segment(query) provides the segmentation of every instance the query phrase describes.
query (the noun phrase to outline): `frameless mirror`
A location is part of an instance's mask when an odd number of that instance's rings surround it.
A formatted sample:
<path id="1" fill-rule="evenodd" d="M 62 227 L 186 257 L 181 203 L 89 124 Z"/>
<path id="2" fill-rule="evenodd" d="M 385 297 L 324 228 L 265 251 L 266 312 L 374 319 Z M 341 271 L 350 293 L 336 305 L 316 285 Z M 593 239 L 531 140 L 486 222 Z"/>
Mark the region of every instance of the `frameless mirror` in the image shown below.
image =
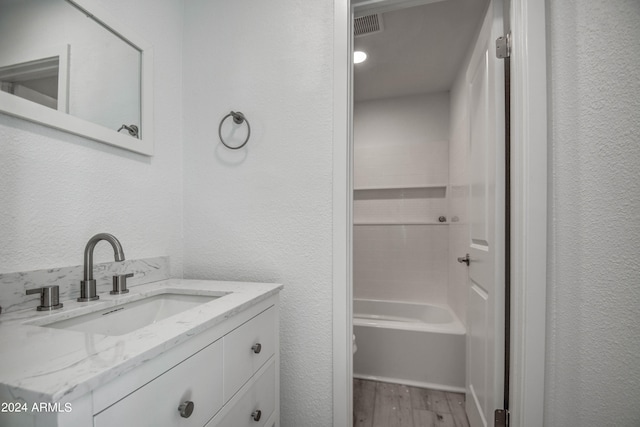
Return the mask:
<path id="1" fill-rule="evenodd" d="M 105 12 L 92 0 L 0 0 L 0 112 L 12 115 L 147 155 L 153 155 L 151 90 L 152 86 L 152 52 L 150 46 Z"/>

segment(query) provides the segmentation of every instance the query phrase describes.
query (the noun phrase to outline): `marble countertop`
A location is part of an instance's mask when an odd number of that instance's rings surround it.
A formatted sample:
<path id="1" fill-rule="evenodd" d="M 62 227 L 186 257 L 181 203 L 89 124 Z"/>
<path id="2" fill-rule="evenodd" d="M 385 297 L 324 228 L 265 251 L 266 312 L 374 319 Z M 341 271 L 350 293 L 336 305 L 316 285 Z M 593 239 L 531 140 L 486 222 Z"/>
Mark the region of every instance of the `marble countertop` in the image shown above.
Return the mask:
<path id="1" fill-rule="evenodd" d="M 101 294 L 99 300 L 87 303 L 79 303 L 74 300 L 64 301 L 64 308 L 50 312 L 38 312 L 33 308 L 0 315 L 0 394 L 30 401 L 48 402 L 69 401 L 81 396 L 140 365 L 145 361 L 179 345 L 191 337 L 262 301 L 279 292 L 282 286 L 277 284 L 171 279 L 132 287 L 129 293 L 121 296 Z M 224 296 L 124 335 L 110 336 L 38 326 L 131 301 L 167 291 L 200 295 Z"/>

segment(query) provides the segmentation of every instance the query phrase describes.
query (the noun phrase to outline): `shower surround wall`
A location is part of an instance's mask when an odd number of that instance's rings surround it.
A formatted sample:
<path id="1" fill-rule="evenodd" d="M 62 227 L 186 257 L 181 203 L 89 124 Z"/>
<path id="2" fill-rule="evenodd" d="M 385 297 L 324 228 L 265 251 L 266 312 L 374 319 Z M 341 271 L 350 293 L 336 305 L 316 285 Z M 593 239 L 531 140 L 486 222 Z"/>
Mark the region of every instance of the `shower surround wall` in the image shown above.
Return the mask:
<path id="1" fill-rule="evenodd" d="M 441 216 L 447 217 L 449 112 L 449 93 L 442 93 L 409 96 L 358 102 L 354 107 L 354 298 L 419 302 L 443 305 L 448 305 L 448 221 L 442 224 L 437 220 Z"/>

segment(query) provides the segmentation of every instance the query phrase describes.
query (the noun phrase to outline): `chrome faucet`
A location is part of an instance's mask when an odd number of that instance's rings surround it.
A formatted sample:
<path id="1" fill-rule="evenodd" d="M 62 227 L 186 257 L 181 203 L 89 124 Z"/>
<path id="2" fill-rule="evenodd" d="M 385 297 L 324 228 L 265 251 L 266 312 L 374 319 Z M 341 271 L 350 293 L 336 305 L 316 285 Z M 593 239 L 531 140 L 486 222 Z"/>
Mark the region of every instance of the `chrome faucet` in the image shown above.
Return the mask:
<path id="1" fill-rule="evenodd" d="M 99 299 L 96 289 L 96 281 L 93 277 L 93 252 L 96 245 L 99 241 L 104 240 L 110 243 L 114 250 L 114 255 L 115 261 L 124 261 L 125 258 L 121 244 L 115 236 L 105 233 L 101 233 L 92 237 L 88 242 L 85 248 L 84 255 L 84 280 L 81 281 L 80 294 L 82 295 L 76 300 L 80 302 L 93 301 Z"/>

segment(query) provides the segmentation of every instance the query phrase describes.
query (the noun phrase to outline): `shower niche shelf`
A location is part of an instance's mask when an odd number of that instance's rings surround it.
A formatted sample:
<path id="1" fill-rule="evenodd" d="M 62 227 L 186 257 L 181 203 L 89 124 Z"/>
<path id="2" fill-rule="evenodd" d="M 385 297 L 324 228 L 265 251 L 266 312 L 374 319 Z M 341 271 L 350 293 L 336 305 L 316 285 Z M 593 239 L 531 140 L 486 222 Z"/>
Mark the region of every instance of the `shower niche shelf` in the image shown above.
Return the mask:
<path id="1" fill-rule="evenodd" d="M 447 225 L 447 222 L 439 222 L 439 216 L 448 217 L 448 184 L 434 184 L 432 185 L 425 185 L 386 187 L 366 188 L 362 187 L 355 189 L 353 199 L 354 225 Z"/>
<path id="2" fill-rule="evenodd" d="M 446 184 L 409 184 L 407 185 L 390 185 L 368 186 L 360 186 L 354 187 L 354 191 L 362 191 L 385 190 L 392 190 L 415 189 L 436 189 L 441 188 L 445 190 L 449 186 Z"/>
<path id="3" fill-rule="evenodd" d="M 440 226 L 445 225 L 449 225 L 449 222 L 420 221 L 406 221 L 402 222 L 394 221 L 354 221 L 352 225 L 367 225 L 371 226 L 384 225 L 396 225 L 400 226 L 409 225 L 436 225 Z"/>

